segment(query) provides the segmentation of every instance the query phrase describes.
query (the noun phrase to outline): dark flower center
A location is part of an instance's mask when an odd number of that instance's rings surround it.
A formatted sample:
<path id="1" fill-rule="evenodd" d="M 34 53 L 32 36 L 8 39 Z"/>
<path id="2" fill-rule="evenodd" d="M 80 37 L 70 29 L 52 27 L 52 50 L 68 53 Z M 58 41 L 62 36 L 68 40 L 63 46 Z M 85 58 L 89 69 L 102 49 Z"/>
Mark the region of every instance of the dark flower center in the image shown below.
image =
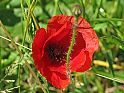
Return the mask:
<path id="1" fill-rule="evenodd" d="M 56 62 L 59 63 L 57 62 L 62 63 L 63 62 L 66 56 L 66 52 L 64 51 L 63 47 L 55 44 L 52 44 L 48 45 L 48 47 L 46 49 L 47 52 L 49 57 L 53 62 Z"/>

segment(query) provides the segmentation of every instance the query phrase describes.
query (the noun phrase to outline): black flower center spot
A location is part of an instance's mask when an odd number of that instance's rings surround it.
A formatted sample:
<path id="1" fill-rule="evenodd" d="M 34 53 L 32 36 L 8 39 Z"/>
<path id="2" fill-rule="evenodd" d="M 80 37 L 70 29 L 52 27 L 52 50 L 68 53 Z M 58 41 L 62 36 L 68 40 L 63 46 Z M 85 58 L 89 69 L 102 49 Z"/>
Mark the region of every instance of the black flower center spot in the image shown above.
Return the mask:
<path id="1" fill-rule="evenodd" d="M 53 44 L 52 44 L 48 45 L 48 47 L 46 49 L 47 52 L 49 57 L 53 62 L 56 62 L 59 63 L 57 62 L 62 63 L 66 56 L 66 54 L 62 46 L 60 46 Z"/>

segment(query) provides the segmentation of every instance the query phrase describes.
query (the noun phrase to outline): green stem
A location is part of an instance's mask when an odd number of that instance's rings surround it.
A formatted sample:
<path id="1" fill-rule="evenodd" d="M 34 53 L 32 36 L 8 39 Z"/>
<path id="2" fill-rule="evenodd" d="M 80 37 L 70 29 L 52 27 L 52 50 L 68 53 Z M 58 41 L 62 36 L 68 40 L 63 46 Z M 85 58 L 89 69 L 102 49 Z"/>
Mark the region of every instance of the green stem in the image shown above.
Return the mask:
<path id="1" fill-rule="evenodd" d="M 36 28 L 37 31 L 40 27 L 35 18 L 34 14 L 32 12 L 31 15 L 35 26 Z"/>
<path id="2" fill-rule="evenodd" d="M 70 56 L 73 49 L 74 43 L 75 45 L 76 32 L 78 19 L 78 16 L 75 17 L 75 18 L 73 31 L 72 38 L 69 48 L 67 53 L 66 62 L 67 60 L 66 67 L 67 73 L 71 81 L 72 85 L 72 89 L 73 93 L 74 93 L 74 88 L 75 88 L 73 79 L 72 78 L 70 68 Z"/>
<path id="3" fill-rule="evenodd" d="M 61 14 L 63 14 L 63 13 L 60 7 L 59 2 L 58 4 L 58 8 Z"/>
<path id="4" fill-rule="evenodd" d="M 55 4 L 54 16 L 55 15 L 57 14 L 58 3 L 58 0 L 54 0 Z"/>
<path id="5" fill-rule="evenodd" d="M 33 11 L 35 7 L 36 2 L 37 1 L 33 0 L 30 6 L 29 7 L 27 18 L 26 22 L 26 26 L 23 39 L 22 44 L 23 45 L 25 41 L 26 35 L 28 31 L 29 26 L 30 24 L 31 14 Z"/>
<path id="6" fill-rule="evenodd" d="M 86 15 L 85 11 L 85 7 L 83 1 L 84 0 L 80 0 L 81 5 L 83 10 L 83 16 L 85 19 L 85 13 Z"/>
<path id="7" fill-rule="evenodd" d="M 20 63 L 18 65 L 18 73 L 17 71 L 18 75 L 18 87 L 19 85 L 18 89 L 18 93 L 21 93 L 20 84 L 21 84 L 20 81 L 21 76 L 20 71 L 20 67 L 21 69 L 20 65 L 21 67 Z M 21 62 L 23 58 L 22 56 L 19 60 L 19 62 L 20 62 Z"/>
<path id="8" fill-rule="evenodd" d="M 20 86 L 20 64 L 18 64 L 18 86 Z M 20 87 L 18 87 L 18 93 L 20 93 Z"/>
<path id="9" fill-rule="evenodd" d="M 70 56 L 75 42 L 76 34 L 76 30 L 77 26 L 76 28 L 77 24 L 78 18 L 77 16 L 74 23 L 74 26 L 72 38 L 71 43 L 68 50 L 66 60 L 67 61 L 66 66 L 67 71 L 69 78 L 71 78 L 70 65 Z"/>
<path id="10" fill-rule="evenodd" d="M 30 51 L 32 51 L 32 49 L 22 45 L 16 42 L 15 43 L 15 44 L 21 47 Z M 12 42 L 11 40 L 5 37 L 0 35 L 0 39 L 1 38 L 7 41 Z"/>
<path id="11" fill-rule="evenodd" d="M 21 11 L 25 21 L 26 18 L 26 15 L 24 9 L 24 5 L 23 7 L 24 0 L 21 0 L 20 4 L 21 2 Z"/>

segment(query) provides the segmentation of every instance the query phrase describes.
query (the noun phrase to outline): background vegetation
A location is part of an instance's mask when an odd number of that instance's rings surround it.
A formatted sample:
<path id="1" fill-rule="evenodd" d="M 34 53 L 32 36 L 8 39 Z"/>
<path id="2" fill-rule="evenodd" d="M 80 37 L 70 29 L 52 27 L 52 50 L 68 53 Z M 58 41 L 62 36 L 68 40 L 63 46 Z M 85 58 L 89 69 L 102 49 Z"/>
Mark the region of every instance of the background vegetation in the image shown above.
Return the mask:
<path id="1" fill-rule="evenodd" d="M 47 93 L 73 93 L 71 92 L 80 93 L 124 93 L 124 0 L 0 0 L 0 19 L 2 23 L 0 23 L 0 93 L 42 93 L 44 90 Z M 62 13 L 68 15 L 73 15 L 72 12 L 73 7 L 76 3 L 81 6 L 83 10 L 82 16 L 90 23 L 95 30 L 99 38 L 100 46 L 98 50 L 95 54 L 92 66 L 92 69 L 84 73 L 73 73 L 73 77 L 75 81 L 75 87 L 76 88 L 72 89 L 72 85 L 61 91 L 62 90 L 57 89 L 52 86 L 46 81 L 44 77 L 42 77 L 36 69 L 33 62 L 31 55 L 31 47 L 33 39 L 37 26 L 44 27 L 46 28 L 48 20 L 53 16 L 57 14 L 61 14 Z M 13 39 L 18 47 L 12 45 L 15 44 L 12 41 Z M 41 84 L 44 84 L 44 89 L 43 87 Z M 35 75 L 38 77 L 36 79 Z"/>

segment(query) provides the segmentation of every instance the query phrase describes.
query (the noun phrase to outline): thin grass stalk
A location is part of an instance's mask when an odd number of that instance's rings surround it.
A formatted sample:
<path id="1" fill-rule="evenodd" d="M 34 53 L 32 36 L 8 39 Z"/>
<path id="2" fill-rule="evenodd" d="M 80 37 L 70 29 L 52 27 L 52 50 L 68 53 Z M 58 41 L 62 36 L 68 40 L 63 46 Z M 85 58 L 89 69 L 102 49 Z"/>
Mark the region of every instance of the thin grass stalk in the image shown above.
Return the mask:
<path id="1" fill-rule="evenodd" d="M 29 5 L 28 13 L 27 17 L 25 30 L 23 39 L 22 44 L 23 45 L 25 41 L 26 35 L 28 31 L 30 21 L 31 17 L 31 14 L 33 11 L 37 0 L 33 0 L 30 6 Z"/>
<path id="2" fill-rule="evenodd" d="M 37 22 L 33 13 L 31 13 L 32 18 L 35 26 L 37 30 L 40 28 L 39 24 Z"/>

